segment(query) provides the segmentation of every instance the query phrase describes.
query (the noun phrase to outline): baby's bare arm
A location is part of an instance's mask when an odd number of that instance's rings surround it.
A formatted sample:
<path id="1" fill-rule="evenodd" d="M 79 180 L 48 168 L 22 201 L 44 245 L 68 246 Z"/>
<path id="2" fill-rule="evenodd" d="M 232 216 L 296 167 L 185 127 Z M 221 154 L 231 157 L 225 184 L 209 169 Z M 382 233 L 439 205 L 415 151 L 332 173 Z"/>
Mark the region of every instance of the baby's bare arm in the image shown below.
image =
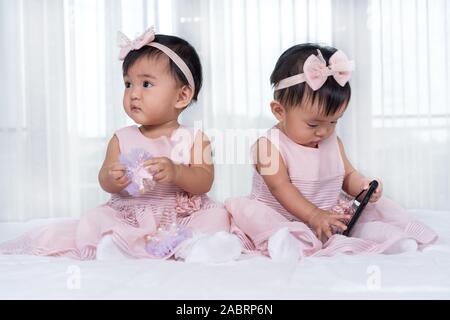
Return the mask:
<path id="1" fill-rule="evenodd" d="M 338 142 L 341 155 L 344 165 L 345 172 L 343 184 L 343 190 L 351 196 L 355 196 L 361 192 L 361 186 L 366 179 L 365 177 L 354 168 L 348 159 L 346 155 L 344 147 L 342 141 L 338 138 Z"/>
<path id="2" fill-rule="evenodd" d="M 375 202 L 379 200 L 382 194 L 383 186 L 381 180 L 377 178 L 373 178 L 369 179 L 354 169 L 347 157 L 344 149 L 342 141 L 338 138 L 339 145 L 341 156 L 343 160 L 345 169 L 345 173 L 343 185 L 343 190 L 350 195 L 355 196 L 359 194 L 363 189 L 365 190 L 369 188 L 370 181 L 374 179 L 378 181 L 378 186 L 375 192 L 370 199 L 370 202 Z"/>
<path id="3" fill-rule="evenodd" d="M 129 183 L 128 179 L 125 174 L 125 167 L 118 162 L 120 151 L 118 138 L 114 135 L 111 139 L 108 145 L 106 153 L 104 162 L 99 172 L 98 178 L 101 186 L 104 191 L 111 193 L 117 193 L 123 190 Z"/>
<path id="4" fill-rule="evenodd" d="M 191 158 L 190 165 L 188 166 L 180 164 L 176 166 L 176 172 L 175 183 L 184 190 L 193 194 L 203 194 L 208 192 L 212 186 L 214 178 L 214 168 L 212 160 L 211 145 L 207 136 L 200 132 L 195 138 L 194 144 L 191 151 Z"/>

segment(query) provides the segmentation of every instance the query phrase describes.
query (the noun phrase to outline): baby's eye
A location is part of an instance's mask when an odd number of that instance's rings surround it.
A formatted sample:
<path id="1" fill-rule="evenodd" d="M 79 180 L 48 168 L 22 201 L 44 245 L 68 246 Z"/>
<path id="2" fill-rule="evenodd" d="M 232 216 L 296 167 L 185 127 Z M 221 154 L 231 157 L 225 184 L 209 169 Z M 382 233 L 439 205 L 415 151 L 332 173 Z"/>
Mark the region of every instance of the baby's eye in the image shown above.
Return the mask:
<path id="1" fill-rule="evenodd" d="M 130 88 L 131 87 L 131 83 L 127 81 L 124 82 L 125 88 Z"/>
<path id="2" fill-rule="evenodd" d="M 317 124 L 313 124 L 307 123 L 307 125 L 311 128 L 315 128 L 319 126 Z"/>
<path id="3" fill-rule="evenodd" d="M 149 81 L 144 81 L 143 85 L 145 88 L 149 88 L 153 86 L 152 85 Z"/>

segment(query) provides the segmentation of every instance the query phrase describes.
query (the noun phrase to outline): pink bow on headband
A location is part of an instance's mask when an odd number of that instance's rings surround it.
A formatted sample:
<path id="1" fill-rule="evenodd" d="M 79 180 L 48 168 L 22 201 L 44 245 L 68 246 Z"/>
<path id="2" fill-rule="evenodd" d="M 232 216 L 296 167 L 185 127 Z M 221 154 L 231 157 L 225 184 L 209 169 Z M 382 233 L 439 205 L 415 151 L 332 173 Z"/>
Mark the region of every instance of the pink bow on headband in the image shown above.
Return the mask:
<path id="1" fill-rule="evenodd" d="M 342 51 L 338 50 L 330 57 L 328 67 L 319 49 L 318 51 L 318 55 L 310 55 L 306 60 L 303 67 L 304 73 L 299 74 L 283 79 L 275 86 L 275 90 L 280 90 L 306 81 L 309 86 L 315 91 L 322 87 L 329 76 L 333 76 L 336 81 L 339 85 L 344 86 L 349 80 L 351 76 L 351 71 L 354 70 L 354 62 L 348 60 L 347 56 Z"/>
<path id="2" fill-rule="evenodd" d="M 151 27 L 144 32 L 141 36 L 132 41 L 126 37 L 122 32 L 118 32 L 118 41 L 121 48 L 119 56 L 119 60 L 124 60 L 130 51 L 139 49 L 146 45 L 156 48 L 165 53 L 175 64 L 179 68 L 186 78 L 189 84 L 192 89 L 192 95 L 195 91 L 195 84 L 193 76 L 188 66 L 173 50 L 166 46 L 156 42 L 154 42 L 155 37 L 155 33 L 153 27 Z"/>
<path id="3" fill-rule="evenodd" d="M 326 81 L 328 76 L 333 76 L 336 81 L 340 86 L 344 86 L 349 80 L 351 76 L 351 71 L 354 69 L 353 62 L 348 60 L 347 56 L 342 51 L 338 50 L 330 57 L 328 67 L 319 49 L 318 51 L 318 56 L 310 55 L 305 62 L 303 68 L 307 84 L 315 91 L 320 88 Z"/>
<path id="4" fill-rule="evenodd" d="M 145 31 L 142 35 L 135 39 L 131 40 L 125 35 L 121 32 L 118 33 L 118 40 L 120 48 L 121 48 L 119 56 L 119 60 L 124 60 L 128 53 L 133 50 L 137 50 L 150 43 L 155 40 L 155 34 L 153 26 Z"/>

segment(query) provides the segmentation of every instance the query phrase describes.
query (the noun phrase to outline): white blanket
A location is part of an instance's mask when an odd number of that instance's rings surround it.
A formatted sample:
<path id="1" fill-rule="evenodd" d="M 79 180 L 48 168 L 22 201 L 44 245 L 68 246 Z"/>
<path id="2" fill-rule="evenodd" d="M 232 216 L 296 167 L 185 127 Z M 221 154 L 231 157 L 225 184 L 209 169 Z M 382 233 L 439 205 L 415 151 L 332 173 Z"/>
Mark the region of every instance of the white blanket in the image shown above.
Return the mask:
<path id="1" fill-rule="evenodd" d="M 329 258 L 306 258 L 297 262 L 277 263 L 263 257 L 246 257 L 231 263 L 210 265 L 169 261 L 136 260 L 116 261 L 80 261 L 63 258 L 0 255 L 0 299 L 450 299 L 450 212 L 414 210 L 412 214 L 435 230 L 440 237 L 437 243 L 421 252 L 387 255 L 337 256 Z M 0 241 L 9 239 L 37 225 L 47 224 L 49 220 L 35 220 L 25 223 L 0 223 Z"/>

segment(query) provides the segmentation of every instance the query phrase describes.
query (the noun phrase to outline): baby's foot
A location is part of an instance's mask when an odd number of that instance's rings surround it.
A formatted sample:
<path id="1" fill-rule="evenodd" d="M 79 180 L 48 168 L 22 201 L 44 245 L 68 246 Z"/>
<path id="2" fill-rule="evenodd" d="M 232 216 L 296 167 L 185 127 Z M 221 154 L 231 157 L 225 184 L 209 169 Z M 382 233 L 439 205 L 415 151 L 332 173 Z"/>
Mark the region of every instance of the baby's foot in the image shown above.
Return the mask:
<path id="1" fill-rule="evenodd" d="M 275 233 L 269 238 L 268 243 L 268 249 L 270 257 L 275 261 L 298 261 L 301 257 L 301 251 L 300 242 L 290 233 L 288 228 L 282 228 Z"/>
<path id="2" fill-rule="evenodd" d="M 97 246 L 96 257 L 97 260 L 121 260 L 128 259 L 128 258 L 117 246 L 114 242 L 111 235 L 105 235 L 100 241 Z"/>
<path id="3" fill-rule="evenodd" d="M 175 253 L 174 256 L 176 260 L 186 260 L 192 250 L 193 246 L 197 242 L 202 238 L 207 236 L 207 234 L 203 233 L 193 233 L 192 237 L 182 242 L 180 246 Z"/>
<path id="4" fill-rule="evenodd" d="M 176 258 L 181 258 L 188 262 L 219 263 L 229 262 L 238 259 L 241 253 L 242 248 L 239 239 L 234 235 L 222 231 L 209 235 L 200 235 L 194 236 L 194 239 L 184 247 L 181 251 L 176 254 Z"/>

